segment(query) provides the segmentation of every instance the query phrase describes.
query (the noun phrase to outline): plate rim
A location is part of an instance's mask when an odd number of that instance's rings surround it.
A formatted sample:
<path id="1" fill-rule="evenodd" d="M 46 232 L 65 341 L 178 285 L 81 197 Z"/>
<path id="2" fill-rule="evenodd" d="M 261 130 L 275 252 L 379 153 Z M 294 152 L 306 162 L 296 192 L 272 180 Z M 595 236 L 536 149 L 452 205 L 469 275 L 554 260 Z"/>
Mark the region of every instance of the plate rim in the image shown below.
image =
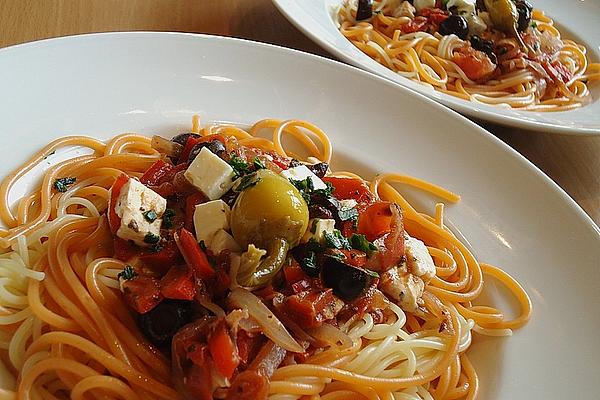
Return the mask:
<path id="1" fill-rule="evenodd" d="M 469 116 L 474 119 L 500 125 L 506 127 L 512 127 L 525 130 L 534 134 L 544 134 L 548 133 L 567 136 L 600 136 L 600 124 L 596 127 L 572 127 L 541 121 L 533 121 L 526 119 L 521 119 L 517 116 L 499 114 L 492 111 L 479 109 L 475 112 L 467 105 L 470 103 L 450 102 L 449 95 L 442 93 L 437 93 L 441 96 L 437 99 L 424 93 L 417 92 L 455 111 Z M 295 27 L 308 37 L 313 42 L 336 58 L 354 66 L 382 77 L 375 69 L 356 60 L 329 43 L 320 39 L 318 35 L 309 30 L 294 17 L 289 9 L 284 4 L 288 0 L 272 0 L 272 2 L 281 14 Z M 404 85 L 389 78 L 385 77 L 384 78 L 396 84 L 414 91 L 414 89 Z M 408 79 L 400 76 L 398 78 Z M 600 102 L 600 98 L 595 101 Z"/>

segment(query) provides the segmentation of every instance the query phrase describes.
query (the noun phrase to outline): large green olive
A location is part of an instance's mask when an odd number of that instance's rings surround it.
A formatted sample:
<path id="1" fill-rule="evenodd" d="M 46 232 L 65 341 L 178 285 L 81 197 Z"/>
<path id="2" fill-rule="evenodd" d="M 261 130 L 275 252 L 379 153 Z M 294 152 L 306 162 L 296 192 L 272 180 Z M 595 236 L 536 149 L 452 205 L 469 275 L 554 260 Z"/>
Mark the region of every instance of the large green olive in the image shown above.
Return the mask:
<path id="1" fill-rule="evenodd" d="M 494 28 L 511 35 L 516 39 L 522 49 L 527 53 L 528 50 L 517 30 L 519 15 L 516 5 L 510 0 L 484 0 L 484 3 L 488 12 Z"/>
<path id="2" fill-rule="evenodd" d="M 275 239 L 284 239 L 292 248 L 297 244 L 307 229 L 309 214 L 307 205 L 299 191 L 286 179 L 267 169 L 261 169 L 256 174 L 258 181 L 255 185 L 244 189 L 238 196 L 231 212 L 230 224 L 232 233 L 237 242 L 245 248 L 251 243 L 263 249 L 267 249 Z"/>

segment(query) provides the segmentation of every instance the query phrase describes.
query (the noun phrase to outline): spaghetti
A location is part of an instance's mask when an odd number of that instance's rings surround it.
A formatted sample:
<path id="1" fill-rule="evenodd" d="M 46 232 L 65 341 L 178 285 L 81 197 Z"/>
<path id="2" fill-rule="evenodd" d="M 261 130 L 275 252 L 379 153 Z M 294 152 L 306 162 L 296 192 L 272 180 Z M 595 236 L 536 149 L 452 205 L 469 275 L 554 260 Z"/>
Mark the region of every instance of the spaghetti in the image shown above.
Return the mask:
<path id="1" fill-rule="evenodd" d="M 587 84 L 600 79 L 600 64 L 588 61 L 586 47 L 572 40 L 564 39 L 552 20 L 541 11 L 533 9 L 525 0 L 505 0 L 478 2 L 471 0 L 429 1 L 375 0 L 372 6 L 364 1 L 344 1 L 337 16 L 341 33 L 363 52 L 381 64 L 402 76 L 419 82 L 441 92 L 472 102 L 539 112 L 569 110 L 583 106 L 592 101 Z M 490 6 L 502 3 L 504 7 L 499 12 L 494 9 L 486 10 L 484 3 Z M 366 14 L 357 20 L 357 14 Z M 513 17 L 514 23 L 505 23 Z"/>
<path id="2" fill-rule="evenodd" d="M 353 200 L 361 216 L 356 220 L 336 221 L 353 247 L 325 245 L 315 257 L 323 263 L 320 278 L 311 273 L 298 251 L 314 241 L 295 246 L 278 272 L 273 270 L 266 284 L 249 281 L 248 269 L 251 245 L 240 257 L 229 249 L 218 253 L 203 249 L 213 263 L 209 270 L 199 268 L 184 240 L 188 219 L 184 206 L 193 195 L 168 194 L 173 184 L 177 193 L 183 193 L 177 172 L 162 184 L 148 180 L 157 163 L 180 159 L 182 148 L 164 140 L 125 133 L 105 143 L 83 137 L 62 138 L 48 145 L 1 183 L 0 216 L 6 227 L 0 234 L 0 285 L 0 399 L 117 399 L 244 398 L 297 399 L 301 398 L 432 399 L 476 398 L 478 389 L 478 376 L 467 356 L 473 333 L 506 335 L 528 322 L 532 304 L 522 287 L 503 270 L 477 261 L 466 246 L 445 226 L 442 202 L 437 205 L 433 216 L 419 212 L 393 187 L 399 184 L 415 187 L 453 204 L 460 197 L 436 185 L 399 174 L 380 174 L 367 185 L 351 173 L 327 173 L 323 179 L 342 203 L 347 184 L 363 194 Z M 195 117 L 192 132 L 183 139 L 211 143 L 216 154 L 224 154 L 248 186 L 240 189 L 231 212 L 232 235 L 242 243 L 233 218 L 241 198 L 265 186 L 273 172 L 294 169 L 290 156 L 303 159 L 284 144 L 288 135 L 301 144 L 316 166 L 330 161 L 333 149 L 325 133 L 305 121 L 261 120 L 247 130 L 228 125 L 201 126 Z M 143 248 L 121 240 L 115 232 L 112 211 L 116 183 L 125 175 L 140 180 L 168 198 L 168 207 L 183 201 L 175 216 L 163 212 L 160 248 Z M 162 305 L 181 305 L 189 287 L 169 286 L 178 295 L 170 298 L 163 283 L 179 266 L 163 265 L 171 242 L 164 238 L 172 234 L 175 240 L 174 264 L 192 264 L 196 284 L 189 302 L 195 313 L 191 323 L 178 328 L 166 350 L 155 331 L 149 332 L 144 318 Z M 38 188 L 18 201 L 14 212 L 8 203 L 8 195 L 21 177 L 49 154 L 72 144 L 89 148 L 90 154 L 60 162 L 46 172 Z M 513 293 L 521 305 L 521 314 L 512 320 L 493 307 L 475 304 L 488 275 L 494 277 Z M 364 289 L 357 295 L 350 295 L 333 284 L 333 296 L 325 275 L 327 262 L 368 275 Z M 415 237 L 423 241 L 435 264 L 429 279 L 405 263 Z M 386 211 L 387 232 L 377 240 L 364 229 L 362 215 L 373 207 Z M 423 285 L 413 305 L 393 295 L 397 282 L 392 273 Z M 301 298 L 316 293 L 327 300 L 319 321 L 299 312 L 305 305 Z M 131 297 L 136 285 L 159 278 L 164 299 L 157 307 L 145 290 Z M 312 193 L 305 187 L 309 205 L 324 192 Z M 219 350 L 230 349 L 229 355 L 213 351 L 216 342 Z M 404 237 L 405 248 L 393 247 Z M 271 130 L 271 141 L 260 135 Z M 253 240 L 260 244 L 265 232 Z M 226 153 L 220 153 L 220 143 L 225 145 Z M 354 277 L 353 285 L 364 281 Z"/>

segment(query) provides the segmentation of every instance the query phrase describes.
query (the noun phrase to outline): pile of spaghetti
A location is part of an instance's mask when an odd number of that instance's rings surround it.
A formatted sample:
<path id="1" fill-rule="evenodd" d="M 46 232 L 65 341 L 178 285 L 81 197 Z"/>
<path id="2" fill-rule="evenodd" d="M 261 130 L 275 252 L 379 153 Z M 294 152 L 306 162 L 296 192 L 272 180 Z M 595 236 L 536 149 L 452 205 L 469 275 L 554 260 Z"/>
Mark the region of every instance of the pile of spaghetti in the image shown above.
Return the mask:
<path id="1" fill-rule="evenodd" d="M 418 188 L 442 200 L 457 202 L 460 197 L 437 186 L 399 173 L 378 175 L 370 183 L 349 172 L 332 173 L 328 165 L 333 150 L 327 136 L 310 122 L 262 120 L 246 131 L 231 125 L 200 126 L 196 118 L 191 132 L 169 139 L 122 133 L 105 143 L 86 137 L 64 137 L 49 144 L 1 182 L 0 216 L 6 227 L 0 233 L 0 372 L 0 399 L 244 399 L 360 399 L 468 399 L 477 397 L 479 378 L 467 355 L 473 332 L 486 335 L 509 335 L 528 321 L 532 304 L 522 287 L 503 270 L 477 261 L 467 247 L 444 225 L 443 204 L 438 203 L 432 216 L 418 212 L 393 187 L 401 184 Z M 90 153 L 55 163 L 46 171 L 38 187 L 10 209 L 8 196 L 25 173 L 70 145 L 87 147 Z M 475 304 L 487 275 L 495 278 L 512 292 L 521 305 L 521 313 L 512 320 L 493 307 Z M 292 141 L 303 145 L 306 158 L 283 145 Z"/>
<path id="2" fill-rule="evenodd" d="M 339 11 L 338 18 L 341 33 L 362 51 L 381 64 L 403 76 L 430 86 L 443 93 L 474 102 L 535 111 L 563 111 L 580 107 L 592 100 L 586 83 L 600 79 L 600 63 L 589 63 L 585 46 L 563 38 L 551 19 L 539 10 L 534 10 L 527 0 L 410 0 L 345 0 Z"/>

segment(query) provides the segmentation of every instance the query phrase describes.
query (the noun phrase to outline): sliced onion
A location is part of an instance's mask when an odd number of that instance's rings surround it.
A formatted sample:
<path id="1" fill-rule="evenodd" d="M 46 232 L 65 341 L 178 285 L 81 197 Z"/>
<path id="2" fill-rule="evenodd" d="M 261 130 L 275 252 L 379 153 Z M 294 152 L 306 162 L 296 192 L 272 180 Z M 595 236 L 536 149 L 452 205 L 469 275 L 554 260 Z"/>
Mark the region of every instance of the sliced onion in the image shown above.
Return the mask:
<path id="1" fill-rule="evenodd" d="M 261 327 L 263 333 L 275 343 L 287 350 L 298 353 L 304 352 L 304 348 L 292 337 L 285 327 L 269 309 L 264 305 L 260 299 L 250 292 L 239 287 L 232 290 L 228 298 L 229 303 L 235 307 L 246 308 L 249 314 Z"/>
<path id="2" fill-rule="evenodd" d="M 320 342 L 325 345 L 340 347 L 340 349 L 343 349 L 351 347 L 353 343 L 352 339 L 345 333 L 339 329 L 328 323 L 324 323 L 319 327 L 310 329 L 307 333 Z"/>
<path id="3" fill-rule="evenodd" d="M 151 140 L 151 147 L 161 153 L 166 155 L 170 157 L 178 157 L 184 147 L 181 144 L 168 140 L 160 136 L 154 135 Z"/>

